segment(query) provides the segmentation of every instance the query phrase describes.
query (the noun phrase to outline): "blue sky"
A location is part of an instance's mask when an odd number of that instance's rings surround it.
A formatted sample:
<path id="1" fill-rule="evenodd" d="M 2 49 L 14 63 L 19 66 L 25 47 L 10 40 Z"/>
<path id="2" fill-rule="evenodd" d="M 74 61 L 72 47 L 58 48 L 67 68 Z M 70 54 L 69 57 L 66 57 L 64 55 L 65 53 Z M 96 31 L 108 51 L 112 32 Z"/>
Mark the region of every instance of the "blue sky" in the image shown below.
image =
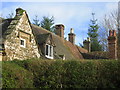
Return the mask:
<path id="1" fill-rule="evenodd" d="M 111 12 L 113 10 L 117 9 L 117 2 L 2 2 L 2 7 L 0 9 L 0 16 L 4 17 L 5 18 L 9 13 L 14 12 L 15 15 L 15 9 L 19 7 L 20 7 L 27 11 L 31 23 L 36 14 L 39 18 L 41 20 L 43 16 L 54 16 L 55 20 L 55 24 L 64 24 L 65 26 L 65 37 L 68 37 L 68 33 L 70 32 L 70 28 L 73 28 L 76 35 L 76 44 L 82 43 L 85 38 L 87 38 L 87 35 L 88 27 L 90 23 L 90 19 L 92 18 L 91 13 L 94 12 L 97 14 L 95 16 L 98 20 L 98 24 L 101 23 L 103 16 L 107 13 Z"/>

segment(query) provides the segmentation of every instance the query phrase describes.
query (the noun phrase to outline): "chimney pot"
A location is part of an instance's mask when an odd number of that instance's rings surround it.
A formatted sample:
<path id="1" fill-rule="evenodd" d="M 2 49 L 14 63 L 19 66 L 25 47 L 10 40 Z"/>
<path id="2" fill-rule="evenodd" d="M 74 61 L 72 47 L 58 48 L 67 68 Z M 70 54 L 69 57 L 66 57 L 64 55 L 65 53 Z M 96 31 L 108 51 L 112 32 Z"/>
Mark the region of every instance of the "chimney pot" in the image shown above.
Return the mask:
<path id="1" fill-rule="evenodd" d="M 113 31 L 111 29 L 109 32 L 109 36 L 113 36 Z"/>
<path id="2" fill-rule="evenodd" d="M 25 10 L 24 10 L 21 8 L 17 8 L 16 11 L 16 15 L 18 16 L 22 15 Z"/>
<path id="3" fill-rule="evenodd" d="M 74 29 L 72 28 L 71 27 L 70 33 L 74 33 Z"/>
<path id="4" fill-rule="evenodd" d="M 113 36 L 116 36 L 116 30 L 113 30 Z"/>

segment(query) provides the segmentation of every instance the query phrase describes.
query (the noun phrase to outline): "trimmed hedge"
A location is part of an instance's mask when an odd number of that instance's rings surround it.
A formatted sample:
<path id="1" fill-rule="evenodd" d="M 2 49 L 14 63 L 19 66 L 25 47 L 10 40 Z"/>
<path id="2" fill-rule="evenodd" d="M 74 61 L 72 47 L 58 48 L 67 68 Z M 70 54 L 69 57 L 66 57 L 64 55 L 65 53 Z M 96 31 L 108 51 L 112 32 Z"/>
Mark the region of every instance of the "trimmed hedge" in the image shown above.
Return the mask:
<path id="1" fill-rule="evenodd" d="M 33 76 L 32 72 L 30 72 L 27 70 L 21 67 L 14 63 L 8 62 L 2 62 L 2 82 L 3 86 L 1 87 L 6 88 L 27 88 L 32 87 L 30 88 L 34 87 L 33 84 Z"/>
<path id="2" fill-rule="evenodd" d="M 18 87 L 23 88 L 31 87 L 40 88 L 120 88 L 120 61 L 112 60 L 80 60 L 65 60 L 67 61 L 59 60 L 46 60 L 32 59 L 34 60 L 15 61 L 3 62 L 3 71 L 2 76 L 3 74 L 3 88 L 14 88 Z"/>

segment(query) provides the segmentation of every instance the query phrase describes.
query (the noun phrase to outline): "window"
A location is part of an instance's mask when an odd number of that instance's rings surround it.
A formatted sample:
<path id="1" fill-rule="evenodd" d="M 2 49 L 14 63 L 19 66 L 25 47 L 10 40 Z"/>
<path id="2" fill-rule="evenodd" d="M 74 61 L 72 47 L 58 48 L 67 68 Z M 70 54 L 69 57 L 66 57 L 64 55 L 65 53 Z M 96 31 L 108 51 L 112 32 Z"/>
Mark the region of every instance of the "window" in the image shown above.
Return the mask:
<path id="1" fill-rule="evenodd" d="M 26 40 L 22 38 L 20 38 L 20 46 L 25 48 L 26 46 Z"/>
<path id="2" fill-rule="evenodd" d="M 45 56 L 48 58 L 53 59 L 53 46 L 46 44 L 45 52 Z"/>
<path id="3" fill-rule="evenodd" d="M 0 44 L 0 51 L 3 51 L 4 49 L 4 44 Z"/>

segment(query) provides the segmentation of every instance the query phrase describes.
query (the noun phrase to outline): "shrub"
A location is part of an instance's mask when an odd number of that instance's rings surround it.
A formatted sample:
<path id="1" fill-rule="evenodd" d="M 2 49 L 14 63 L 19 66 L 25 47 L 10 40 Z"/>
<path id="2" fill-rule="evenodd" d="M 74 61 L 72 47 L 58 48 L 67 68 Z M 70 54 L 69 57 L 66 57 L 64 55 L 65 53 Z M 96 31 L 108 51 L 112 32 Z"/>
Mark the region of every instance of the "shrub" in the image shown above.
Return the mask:
<path id="1" fill-rule="evenodd" d="M 30 60 L 19 61 L 3 62 L 3 87 L 27 87 L 46 88 L 117 88 L 115 87 L 120 88 L 119 84 L 120 82 L 120 69 L 119 71 L 120 65 L 120 61 L 112 60 L 64 60 L 66 61 L 60 60 L 46 60 L 36 59 L 32 59 Z"/>
<path id="2" fill-rule="evenodd" d="M 6 61 L 2 62 L 2 70 L 3 68 L 2 73 L 2 78 L 3 88 L 26 88 L 33 87 L 33 74 L 32 73 L 17 65 L 13 63 L 8 62 L 10 61 L 6 62 L 4 62 Z"/>

